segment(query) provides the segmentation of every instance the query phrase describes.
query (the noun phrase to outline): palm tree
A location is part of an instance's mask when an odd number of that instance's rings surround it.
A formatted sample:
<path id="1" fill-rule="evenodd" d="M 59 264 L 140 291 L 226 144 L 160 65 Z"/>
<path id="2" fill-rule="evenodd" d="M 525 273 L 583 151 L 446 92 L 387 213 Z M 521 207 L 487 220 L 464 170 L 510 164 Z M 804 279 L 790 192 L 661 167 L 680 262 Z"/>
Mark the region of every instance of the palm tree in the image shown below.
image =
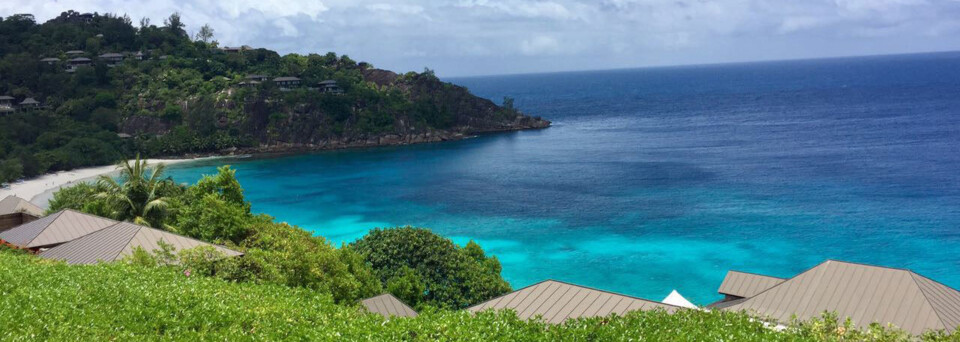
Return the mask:
<path id="1" fill-rule="evenodd" d="M 169 198 L 165 196 L 173 184 L 172 179 L 162 179 L 166 166 L 161 163 L 151 168 L 146 160 L 141 160 L 139 153 L 133 163 L 126 161 L 119 163 L 120 174 L 117 179 L 107 176 L 100 176 L 97 183 L 102 190 L 97 196 L 104 199 L 108 202 L 113 218 L 118 220 L 131 221 L 138 224 L 156 227 L 160 227 L 165 216 L 169 203 Z"/>

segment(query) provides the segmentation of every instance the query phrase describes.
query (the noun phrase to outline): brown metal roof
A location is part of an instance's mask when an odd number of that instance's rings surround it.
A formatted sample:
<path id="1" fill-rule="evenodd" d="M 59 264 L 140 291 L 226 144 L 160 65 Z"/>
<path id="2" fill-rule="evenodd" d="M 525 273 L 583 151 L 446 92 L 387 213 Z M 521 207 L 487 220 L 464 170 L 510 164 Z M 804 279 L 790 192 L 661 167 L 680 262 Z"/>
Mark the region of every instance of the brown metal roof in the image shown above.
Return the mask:
<path id="1" fill-rule="evenodd" d="M 672 313 L 680 308 L 675 306 L 562 282 L 553 280 L 547 280 L 490 300 L 467 309 L 472 312 L 476 312 L 488 309 L 513 309 L 520 319 L 529 319 L 539 315 L 547 323 L 559 324 L 569 319 L 585 317 L 603 317 L 614 313 L 621 315 L 631 311 L 640 310 L 651 310 L 660 308 Z"/>
<path id="2" fill-rule="evenodd" d="M 64 210 L 40 219 L 10 229 L 0 233 L 0 239 L 24 248 L 30 248 L 47 247 L 61 244 L 102 229 L 117 223 L 117 221 L 69 210 Z"/>
<path id="3" fill-rule="evenodd" d="M 38 206 L 26 200 L 16 196 L 11 195 L 0 200 L 0 215 L 19 213 L 26 213 L 38 217 L 43 216 L 44 210 Z"/>
<path id="4" fill-rule="evenodd" d="M 162 240 L 174 247 L 175 251 L 203 246 L 210 246 L 227 256 L 238 256 L 242 253 L 222 247 L 169 232 L 125 222 L 121 222 L 98 231 L 40 253 L 41 257 L 52 259 L 63 260 L 70 264 L 92 264 L 100 262 L 110 262 L 119 260 L 131 254 L 138 246 L 149 252 L 161 249 L 158 242 Z"/>
<path id="5" fill-rule="evenodd" d="M 751 297 L 778 284 L 782 283 L 786 279 L 743 272 L 735 271 L 729 271 L 717 291 L 722 294 L 740 297 Z"/>
<path id="6" fill-rule="evenodd" d="M 386 318 L 390 318 L 391 316 L 402 317 L 417 317 L 418 314 L 410 307 L 389 293 L 362 300 L 361 303 L 366 309 L 372 313 L 380 314 Z"/>
<path id="7" fill-rule="evenodd" d="M 741 302 L 724 308 L 735 311 L 744 310 L 780 322 L 788 322 L 793 315 L 802 320 L 820 316 L 825 311 L 835 312 L 841 317 L 849 317 L 858 327 L 863 328 L 873 322 L 895 325 L 915 335 L 928 330 L 955 330 L 960 323 L 960 292 L 908 270 L 882 267 L 829 260 Z"/>

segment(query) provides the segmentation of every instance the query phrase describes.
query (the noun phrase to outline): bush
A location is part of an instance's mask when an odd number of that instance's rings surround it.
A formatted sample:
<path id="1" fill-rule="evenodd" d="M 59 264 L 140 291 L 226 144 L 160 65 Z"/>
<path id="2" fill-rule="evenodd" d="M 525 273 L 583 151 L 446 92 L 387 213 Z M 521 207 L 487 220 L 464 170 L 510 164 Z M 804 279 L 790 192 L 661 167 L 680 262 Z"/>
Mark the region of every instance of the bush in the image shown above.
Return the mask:
<path id="1" fill-rule="evenodd" d="M 402 292 L 393 294 L 409 304 L 419 307 L 425 305 L 457 309 L 464 308 L 511 291 L 509 284 L 501 278 L 499 261 L 494 257 L 486 257 L 481 248 L 474 243 L 468 244 L 468 248 L 459 247 L 450 240 L 422 228 L 404 227 L 391 229 L 374 229 L 361 239 L 351 244 L 350 247 L 363 255 L 385 286 Z"/>

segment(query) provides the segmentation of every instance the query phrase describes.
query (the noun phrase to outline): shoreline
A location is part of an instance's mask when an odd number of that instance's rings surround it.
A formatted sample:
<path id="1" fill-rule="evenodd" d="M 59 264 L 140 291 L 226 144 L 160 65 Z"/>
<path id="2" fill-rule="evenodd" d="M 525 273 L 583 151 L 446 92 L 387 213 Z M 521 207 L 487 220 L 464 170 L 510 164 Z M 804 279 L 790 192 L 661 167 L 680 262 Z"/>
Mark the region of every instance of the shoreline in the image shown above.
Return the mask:
<path id="1" fill-rule="evenodd" d="M 88 167 L 46 174 L 19 182 L 10 183 L 10 189 L 0 189 L 0 199 L 10 195 L 14 195 L 27 200 L 45 209 L 48 207 L 48 203 L 54 193 L 64 187 L 68 187 L 79 183 L 92 181 L 100 176 L 119 172 L 117 165 L 100 166 Z M 172 165 L 218 158 L 211 155 L 211 157 L 202 157 L 179 159 L 146 159 L 149 164 L 162 163 L 168 165 Z"/>

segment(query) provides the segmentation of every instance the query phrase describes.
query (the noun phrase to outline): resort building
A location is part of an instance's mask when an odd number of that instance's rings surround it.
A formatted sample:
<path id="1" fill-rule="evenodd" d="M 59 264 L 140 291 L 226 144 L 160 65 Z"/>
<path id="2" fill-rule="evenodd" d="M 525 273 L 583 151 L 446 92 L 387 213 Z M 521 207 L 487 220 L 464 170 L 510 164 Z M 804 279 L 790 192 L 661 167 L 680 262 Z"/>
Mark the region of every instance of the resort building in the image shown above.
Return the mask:
<path id="1" fill-rule="evenodd" d="M 55 65 L 61 62 L 62 61 L 58 58 L 50 57 L 46 58 L 42 58 L 40 61 L 48 65 Z"/>
<path id="2" fill-rule="evenodd" d="M 343 88 L 339 87 L 336 81 L 332 80 L 326 80 L 318 83 L 320 93 L 341 94 L 343 93 Z"/>
<path id="3" fill-rule="evenodd" d="M 84 66 L 89 66 L 92 64 L 92 60 L 90 58 L 82 57 L 79 57 L 68 60 L 68 67 L 67 72 L 75 72 L 77 68 Z"/>
<path id="4" fill-rule="evenodd" d="M 119 222 L 112 220 L 67 209 L 22 225 L 0 232 L 0 240 L 17 247 L 29 249 L 37 251 L 51 248 L 113 225 Z"/>
<path id="5" fill-rule="evenodd" d="M 146 55 L 141 51 L 139 51 L 134 55 L 134 59 L 141 61 L 145 59 L 146 59 Z"/>
<path id="6" fill-rule="evenodd" d="M 65 53 L 68 57 L 73 58 L 79 57 L 84 55 L 85 53 L 84 51 L 80 50 L 70 50 Z"/>
<path id="7" fill-rule="evenodd" d="M 12 108 L 12 101 L 16 98 L 9 96 L 5 95 L 1 95 L 3 96 L 0 96 L 0 107 L 7 107 Z"/>
<path id="8" fill-rule="evenodd" d="M 245 45 L 238 47 L 223 47 L 219 49 L 222 51 L 228 53 L 238 54 L 243 52 L 244 51 L 251 50 L 253 49 L 249 46 Z"/>
<path id="9" fill-rule="evenodd" d="M 118 53 L 107 53 L 99 56 L 99 58 L 105 62 L 109 67 L 113 67 L 120 63 L 123 59 L 124 57 L 122 54 Z"/>
<path id="10" fill-rule="evenodd" d="M 379 314 L 385 318 L 398 317 L 416 317 L 419 315 L 412 308 L 389 293 L 386 293 L 381 295 L 365 299 L 361 301 L 361 305 L 367 310 L 372 313 Z"/>
<path id="11" fill-rule="evenodd" d="M 121 260 L 130 255 L 138 248 L 150 253 L 161 250 L 160 241 L 173 247 L 175 251 L 205 246 L 210 247 L 228 257 L 240 256 L 242 253 L 229 249 L 169 232 L 125 222 L 117 223 L 41 252 L 39 256 L 43 258 L 65 261 L 69 264 L 95 264 L 101 262 L 112 262 Z"/>
<path id="12" fill-rule="evenodd" d="M 19 107 L 21 111 L 26 111 L 33 110 L 41 108 L 41 103 L 33 98 L 31 97 L 30 97 L 25 99 L 19 103 Z"/>
<path id="13" fill-rule="evenodd" d="M 269 80 L 269 77 L 265 75 L 251 74 L 246 76 L 246 79 L 250 81 L 265 82 Z"/>
<path id="14" fill-rule="evenodd" d="M 643 311 L 661 309 L 671 313 L 681 309 L 676 306 L 567 283 L 553 280 L 547 280 L 518 290 L 468 308 L 469 312 L 477 312 L 490 309 L 513 309 L 519 318 L 524 320 L 540 316 L 546 323 L 559 324 L 569 319 L 585 317 L 604 317 L 614 313 L 622 315 L 628 312 L 639 310 Z"/>
<path id="15" fill-rule="evenodd" d="M 257 81 L 249 80 L 251 81 L 244 81 L 239 83 L 239 86 L 243 88 L 255 88 L 261 84 L 261 82 Z"/>
<path id="16" fill-rule="evenodd" d="M 11 195 L 0 200 L 0 233 L 14 227 L 36 220 L 43 215 L 44 210 L 38 206 L 26 200 L 16 196 Z"/>
<path id="17" fill-rule="evenodd" d="M 719 292 L 726 296 L 722 301 L 711 304 L 710 308 L 734 311 L 745 311 L 776 323 L 789 323 L 793 317 L 803 320 L 819 317 L 825 312 L 836 312 L 841 319 L 849 317 L 858 328 L 866 328 L 872 323 L 891 324 L 915 335 L 931 330 L 955 331 L 960 324 L 960 292 L 909 270 L 829 260 L 790 278 L 786 279 L 733 271 L 729 272 L 720 287 Z"/>
<path id="18" fill-rule="evenodd" d="M 273 79 L 274 83 L 282 90 L 284 91 L 299 87 L 301 79 L 294 77 L 284 76 L 286 77 L 278 77 Z"/>

